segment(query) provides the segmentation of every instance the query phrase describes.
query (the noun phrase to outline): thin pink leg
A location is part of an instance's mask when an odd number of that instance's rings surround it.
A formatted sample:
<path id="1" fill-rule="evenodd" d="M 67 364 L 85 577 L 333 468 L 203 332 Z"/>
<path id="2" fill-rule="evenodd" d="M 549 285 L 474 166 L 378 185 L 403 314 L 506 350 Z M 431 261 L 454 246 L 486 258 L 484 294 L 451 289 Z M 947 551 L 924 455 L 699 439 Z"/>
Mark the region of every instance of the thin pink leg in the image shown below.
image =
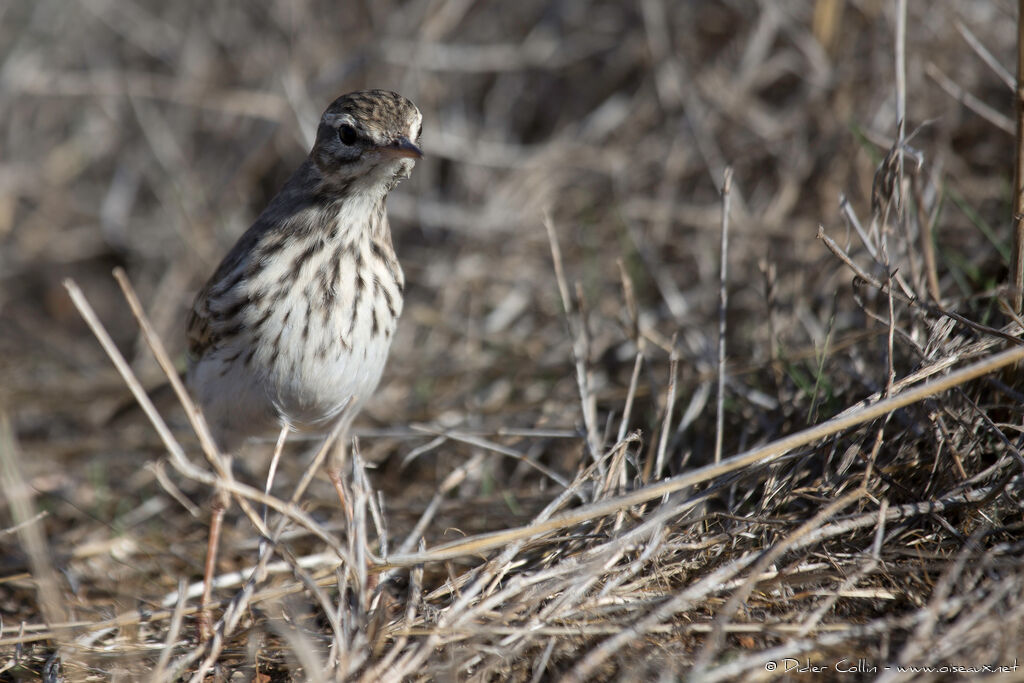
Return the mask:
<path id="1" fill-rule="evenodd" d="M 210 527 L 204 573 L 204 585 L 200 603 L 199 628 L 200 639 L 204 642 L 212 635 L 212 619 L 209 611 L 211 600 L 213 580 L 216 568 L 216 560 L 224 515 L 228 505 L 228 497 L 226 492 L 218 491 L 213 500 Z"/>

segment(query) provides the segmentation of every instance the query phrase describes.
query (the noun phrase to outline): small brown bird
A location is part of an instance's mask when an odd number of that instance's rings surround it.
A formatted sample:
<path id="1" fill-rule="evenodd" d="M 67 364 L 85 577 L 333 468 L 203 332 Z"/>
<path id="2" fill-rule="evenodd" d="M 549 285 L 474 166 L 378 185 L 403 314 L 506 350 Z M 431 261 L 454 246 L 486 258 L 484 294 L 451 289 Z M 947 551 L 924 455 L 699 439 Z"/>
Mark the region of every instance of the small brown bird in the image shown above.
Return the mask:
<path id="1" fill-rule="evenodd" d="M 340 96 L 324 112 L 309 156 L 234 246 L 196 298 L 188 322 L 189 358 L 187 385 L 201 408 L 221 451 L 231 453 L 247 438 L 294 430 L 323 432 L 341 424 L 342 444 L 349 424 L 378 384 L 403 304 L 404 278 L 394 251 L 385 206 L 386 197 L 401 179 L 408 177 L 421 152 L 422 114 L 412 102 L 392 91 L 368 90 Z M 208 552 L 205 603 L 208 598 L 220 520 L 216 507 Z M 339 457 L 331 459 L 327 471 L 342 496 Z"/>

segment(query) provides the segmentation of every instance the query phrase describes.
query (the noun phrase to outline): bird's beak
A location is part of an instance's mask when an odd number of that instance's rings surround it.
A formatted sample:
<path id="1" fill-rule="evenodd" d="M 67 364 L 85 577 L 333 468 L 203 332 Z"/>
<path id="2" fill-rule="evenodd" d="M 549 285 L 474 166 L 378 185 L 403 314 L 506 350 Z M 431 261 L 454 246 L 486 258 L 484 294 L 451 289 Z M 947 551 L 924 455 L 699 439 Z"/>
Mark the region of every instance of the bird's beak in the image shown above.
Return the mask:
<path id="1" fill-rule="evenodd" d="M 404 136 L 399 136 L 389 145 L 380 147 L 379 150 L 384 155 L 396 158 L 408 158 L 419 159 L 423 157 L 423 153 L 419 146 L 418 146 Z"/>

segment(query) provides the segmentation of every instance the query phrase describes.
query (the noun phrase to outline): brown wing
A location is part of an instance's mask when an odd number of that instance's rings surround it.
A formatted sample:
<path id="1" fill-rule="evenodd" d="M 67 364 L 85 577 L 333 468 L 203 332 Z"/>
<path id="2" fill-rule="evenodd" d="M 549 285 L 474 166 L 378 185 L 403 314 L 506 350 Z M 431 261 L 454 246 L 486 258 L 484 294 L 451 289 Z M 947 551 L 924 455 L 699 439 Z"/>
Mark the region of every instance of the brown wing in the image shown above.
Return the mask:
<path id="1" fill-rule="evenodd" d="M 228 253 L 195 299 L 187 323 L 187 336 L 190 360 L 194 363 L 224 339 L 234 336 L 242 328 L 238 318 L 248 297 L 232 291 L 247 277 L 246 264 L 266 257 L 267 253 L 277 251 L 284 245 L 295 221 L 302 222 L 303 211 L 308 207 L 310 192 L 318 175 L 313 163 L 307 159 Z"/>
<path id="2" fill-rule="evenodd" d="M 255 230 L 258 224 L 244 234 L 224 259 L 194 300 L 187 324 L 187 336 L 190 360 L 194 363 L 200 359 L 225 336 L 225 326 L 237 328 L 236 318 L 241 311 L 242 306 L 225 307 L 224 296 L 236 296 L 231 294 L 232 290 L 244 280 L 244 262 L 250 255 L 260 234 Z"/>
<path id="3" fill-rule="evenodd" d="M 211 325 L 211 312 L 208 305 L 208 294 L 209 286 L 207 285 L 197 296 L 193 303 L 187 322 L 187 337 L 189 358 L 191 362 L 198 361 L 217 340 Z"/>

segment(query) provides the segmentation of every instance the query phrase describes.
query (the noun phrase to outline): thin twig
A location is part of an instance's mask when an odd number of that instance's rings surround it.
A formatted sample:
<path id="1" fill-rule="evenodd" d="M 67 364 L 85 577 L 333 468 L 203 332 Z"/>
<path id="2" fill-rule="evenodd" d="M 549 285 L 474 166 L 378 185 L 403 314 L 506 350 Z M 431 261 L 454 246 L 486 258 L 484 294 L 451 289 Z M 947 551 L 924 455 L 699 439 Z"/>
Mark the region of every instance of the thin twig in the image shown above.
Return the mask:
<path id="1" fill-rule="evenodd" d="M 675 338 L 673 338 L 672 351 L 670 355 L 669 374 L 669 383 L 667 391 L 664 416 L 662 422 L 661 430 L 654 467 L 653 479 L 657 480 L 661 478 L 664 471 L 665 458 L 676 397 L 676 391 L 678 372 L 678 353 L 676 349 Z"/>
<path id="2" fill-rule="evenodd" d="M 719 335 L 718 346 L 716 435 L 715 435 L 714 463 L 721 463 L 724 434 L 724 411 L 727 305 L 727 274 L 730 201 L 733 173 L 731 165 L 724 170 L 722 193 L 721 239 L 720 256 L 719 303 Z"/>
<path id="3" fill-rule="evenodd" d="M 978 37 L 974 35 L 960 19 L 956 19 L 953 24 L 956 29 L 972 49 L 1008 88 L 1012 93 L 1016 88 L 1016 83 L 1014 77 L 991 52 Z"/>
<path id="4" fill-rule="evenodd" d="M 1014 181 L 1013 192 L 1013 236 L 1011 272 L 1011 286 L 1012 308 L 1020 314 L 1024 305 L 1024 0 L 1019 0 L 1018 5 L 1017 30 L 1017 79 L 1015 97 L 1015 112 L 1016 116 Z"/>
<path id="5" fill-rule="evenodd" d="M 161 653 L 151 678 L 154 683 L 161 683 L 166 680 L 165 673 L 172 654 L 177 643 L 184 617 L 186 604 L 186 581 L 183 576 L 178 583 L 178 597 Z"/>
<path id="6" fill-rule="evenodd" d="M 1009 117 L 985 103 L 972 94 L 966 91 L 959 85 L 945 74 L 934 62 L 928 62 L 925 66 L 925 73 L 934 80 L 944 90 L 952 97 L 999 129 L 1008 134 L 1015 135 L 1015 122 Z"/>
<path id="7" fill-rule="evenodd" d="M 587 436 L 587 443 L 592 457 L 595 461 L 599 459 L 602 452 L 602 446 L 596 414 L 596 399 L 590 386 L 587 356 L 588 350 L 584 342 L 585 332 L 582 328 L 585 323 L 582 312 L 577 312 L 576 330 L 573 325 L 574 310 L 571 302 L 570 293 L 564 271 L 561 254 L 552 220 L 549 215 L 545 214 L 544 225 L 548 236 L 553 263 L 564 312 L 567 327 L 571 339 L 584 422 Z"/>

